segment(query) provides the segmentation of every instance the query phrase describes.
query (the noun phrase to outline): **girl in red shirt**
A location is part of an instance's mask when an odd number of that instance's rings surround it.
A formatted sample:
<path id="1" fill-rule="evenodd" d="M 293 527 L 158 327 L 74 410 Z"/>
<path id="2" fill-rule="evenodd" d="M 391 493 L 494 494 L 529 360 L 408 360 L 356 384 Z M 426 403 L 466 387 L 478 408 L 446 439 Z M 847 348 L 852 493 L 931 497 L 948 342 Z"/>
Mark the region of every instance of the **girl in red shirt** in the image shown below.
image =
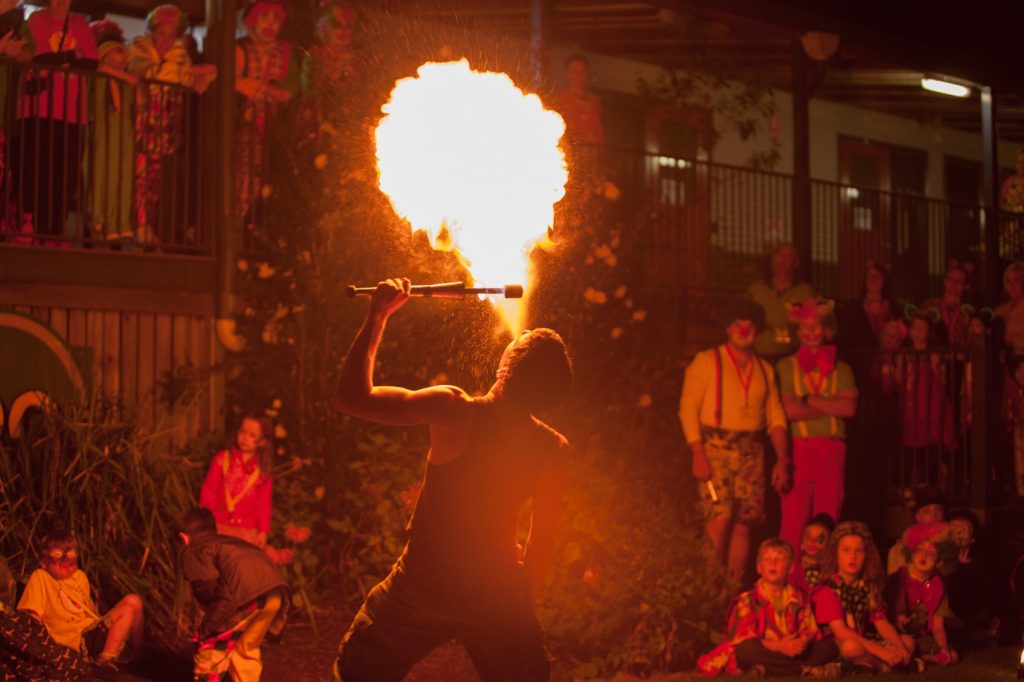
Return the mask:
<path id="1" fill-rule="evenodd" d="M 200 506 L 210 509 L 216 518 L 218 533 L 238 537 L 261 547 L 265 547 L 270 525 L 273 478 L 270 473 L 272 448 L 270 421 L 264 416 L 253 413 L 244 416 L 232 446 L 216 454 L 201 489 Z"/>

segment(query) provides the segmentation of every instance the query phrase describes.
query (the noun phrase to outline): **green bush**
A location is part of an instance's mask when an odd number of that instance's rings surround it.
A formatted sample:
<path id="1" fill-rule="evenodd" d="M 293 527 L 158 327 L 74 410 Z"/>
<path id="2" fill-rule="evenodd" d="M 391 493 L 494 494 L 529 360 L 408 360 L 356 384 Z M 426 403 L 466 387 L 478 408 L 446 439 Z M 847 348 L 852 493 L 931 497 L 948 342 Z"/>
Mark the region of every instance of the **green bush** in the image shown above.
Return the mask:
<path id="1" fill-rule="evenodd" d="M 195 505 L 197 484 L 202 465 L 173 452 L 168 432 L 159 425 L 151 434 L 143 436 L 133 418 L 99 398 L 85 405 L 62 405 L 62 411 L 36 411 L 24 424 L 20 439 L 0 445 L 0 479 L 3 483 L 0 498 L 0 548 L 16 576 L 23 582 L 37 566 L 40 539 L 51 529 L 62 528 L 76 534 L 80 549 L 79 565 L 87 573 L 101 608 L 111 608 L 124 594 L 138 593 L 144 601 L 148 628 L 163 635 L 164 642 L 189 631 L 187 588 L 179 579 L 174 524 L 183 511 Z"/>

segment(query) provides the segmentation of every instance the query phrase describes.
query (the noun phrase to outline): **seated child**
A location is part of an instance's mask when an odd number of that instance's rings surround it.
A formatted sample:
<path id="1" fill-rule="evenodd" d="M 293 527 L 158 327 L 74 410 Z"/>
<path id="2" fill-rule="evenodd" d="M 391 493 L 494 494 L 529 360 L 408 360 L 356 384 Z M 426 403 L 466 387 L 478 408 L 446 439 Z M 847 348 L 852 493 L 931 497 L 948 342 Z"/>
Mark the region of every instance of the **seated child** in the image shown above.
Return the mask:
<path id="1" fill-rule="evenodd" d="M 976 515 L 966 510 L 950 513 L 948 523 L 951 535 L 959 549 L 952 571 L 943 570 L 945 587 L 952 615 L 945 624 L 953 647 L 961 651 L 971 647 L 994 646 L 998 639 L 1001 624 L 996 612 L 997 599 L 994 595 L 991 564 L 983 545 L 980 550 L 977 538 L 979 523 Z"/>
<path id="2" fill-rule="evenodd" d="M 218 534 L 214 514 L 207 508 L 194 508 L 184 514 L 178 524 L 183 574 L 190 583 L 195 598 L 206 611 L 196 636 L 195 680 L 220 680 L 230 675 L 231 679 L 258 680 L 262 670 L 260 647 L 266 634 L 277 636 L 283 628 L 290 602 L 287 585 L 280 571 L 263 550 L 238 538 Z"/>
<path id="3" fill-rule="evenodd" d="M 790 582 L 807 592 L 818 584 L 820 577 L 822 560 L 824 555 L 824 550 L 828 543 L 829 537 L 835 527 L 835 522 L 828 513 L 820 513 L 812 518 L 804 529 L 800 550 L 799 560 L 795 564 Z"/>
<path id="4" fill-rule="evenodd" d="M 945 505 L 941 494 L 932 487 L 924 487 L 917 490 L 915 497 L 915 503 L 913 509 L 915 524 L 923 524 L 940 523 L 945 521 Z M 895 574 L 898 569 L 907 563 L 904 549 L 902 535 L 889 551 L 887 558 L 887 575 Z"/>
<path id="5" fill-rule="evenodd" d="M 800 589 L 786 582 L 793 562 L 793 549 L 786 541 L 771 537 L 760 544 L 757 557 L 757 568 L 760 578 L 750 591 L 742 593 L 735 599 L 729 615 L 728 640 L 698 660 L 697 670 L 704 675 L 737 674 L 742 670 L 775 675 L 800 675 L 816 677 L 838 677 L 840 670 L 836 659 L 839 653 L 833 641 L 821 639 L 807 598 Z"/>
<path id="6" fill-rule="evenodd" d="M 55 531 L 45 536 L 41 545 L 41 567 L 31 574 L 17 607 L 19 611 L 27 612 L 41 622 L 56 643 L 96 659 L 96 663 L 104 667 L 117 668 L 115 663 L 129 638 L 133 652 L 138 653 L 143 646 L 143 602 L 136 594 L 129 594 L 104 615 L 100 614 L 90 595 L 90 585 L 85 573 L 78 568 L 77 561 L 78 551 L 76 538 L 67 532 Z"/>
<path id="7" fill-rule="evenodd" d="M 911 653 L 895 628 L 888 619 L 881 592 L 884 585 L 884 576 L 879 555 L 870 532 L 864 522 L 846 521 L 837 526 L 829 541 L 822 567 L 822 578 L 812 594 L 812 602 L 817 623 L 828 636 L 834 638 L 842 657 L 858 666 L 878 670 L 910 664 Z"/>
<path id="8" fill-rule="evenodd" d="M 944 622 L 950 612 L 942 578 L 937 572 L 938 565 L 955 560 L 957 548 L 945 523 L 914 525 L 903 534 L 903 542 L 907 563 L 888 578 L 884 594 L 889 613 L 908 648 L 915 650 L 925 661 L 942 665 L 957 663 L 957 653 L 949 647 Z"/>

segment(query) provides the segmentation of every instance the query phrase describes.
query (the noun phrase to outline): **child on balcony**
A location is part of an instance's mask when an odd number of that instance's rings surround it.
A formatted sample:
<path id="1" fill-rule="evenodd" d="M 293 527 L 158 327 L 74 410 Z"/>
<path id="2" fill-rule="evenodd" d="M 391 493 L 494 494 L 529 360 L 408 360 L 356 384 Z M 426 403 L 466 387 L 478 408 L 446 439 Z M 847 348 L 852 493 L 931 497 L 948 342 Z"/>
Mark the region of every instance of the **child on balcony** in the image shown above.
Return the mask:
<path id="1" fill-rule="evenodd" d="M 944 522 L 912 525 L 903 535 L 904 555 L 907 563 L 889 577 L 885 590 L 885 597 L 888 608 L 907 647 L 918 652 L 926 662 L 942 665 L 954 664 L 959 660 L 956 651 L 950 648 L 945 629 L 945 620 L 951 615 L 942 577 L 936 573 L 940 564 L 951 565 L 959 550 Z"/>
<path id="2" fill-rule="evenodd" d="M 236 89 L 242 96 L 240 120 L 236 138 L 237 178 L 237 215 L 240 222 L 244 220 L 256 198 L 260 196 L 268 164 L 268 139 L 281 106 L 290 101 L 299 89 L 300 67 L 298 57 L 291 43 L 278 37 L 287 15 L 284 4 L 279 0 L 251 0 L 242 17 L 249 35 L 236 43 Z"/>
<path id="3" fill-rule="evenodd" d="M 269 418 L 255 413 L 244 415 L 232 446 L 215 456 L 201 489 L 200 506 L 211 510 L 216 518 L 217 532 L 237 537 L 264 548 L 270 527 L 273 479 L 270 474 L 272 447 L 270 442 L 271 428 Z"/>
<path id="4" fill-rule="evenodd" d="M 817 624 L 836 642 L 842 657 L 857 666 L 875 670 L 886 670 L 893 666 L 902 666 L 910 663 L 912 654 L 888 618 L 882 596 L 885 579 L 881 562 L 870 531 L 864 523 L 857 521 L 845 521 L 837 526 L 829 541 L 822 569 L 822 580 L 812 593 L 812 601 Z"/>
<path id="5" fill-rule="evenodd" d="M 184 86 L 202 94 L 216 76 L 216 67 L 212 65 L 194 65 L 182 39 L 188 24 L 188 16 L 175 5 L 163 4 L 151 11 L 146 20 L 146 34 L 135 38 L 130 45 L 128 67 L 130 73 L 153 82 L 137 90 L 141 103 L 136 117 L 135 212 L 139 242 L 155 246 L 159 240 L 158 212 L 160 205 L 162 179 L 176 173 L 176 167 L 171 162 L 182 143 L 185 133 L 183 129 L 186 120 L 184 91 L 173 86 Z M 167 197 L 162 209 L 172 211 L 180 208 L 174 197 Z"/>
<path id="6" fill-rule="evenodd" d="M 710 677 L 721 673 L 738 674 L 741 670 L 761 675 L 801 675 L 813 677 L 839 677 L 838 652 L 833 641 L 820 639 L 809 601 L 803 591 L 787 581 L 793 561 L 793 548 L 780 538 L 769 538 L 760 545 L 757 558 L 757 568 L 760 578 L 750 591 L 742 593 L 733 601 L 728 620 L 729 639 L 698 660 L 697 671 Z"/>
<path id="7" fill-rule="evenodd" d="M 51 637 L 59 644 L 94 658 L 101 667 L 116 668 L 115 662 L 128 641 L 135 653 L 140 652 L 143 644 L 143 603 L 137 595 L 129 594 L 104 615 L 100 614 L 90 594 L 90 585 L 85 573 L 77 567 L 78 548 L 76 539 L 66 532 L 56 531 L 44 536 L 41 547 L 41 567 L 31 574 L 17 607 L 19 611 L 28 612 L 45 626 Z"/>
<path id="8" fill-rule="evenodd" d="M 128 55 L 121 27 L 113 20 L 105 19 L 90 24 L 97 46 L 99 57 L 99 72 L 92 93 L 91 145 L 87 151 L 90 188 L 89 215 L 93 236 L 113 241 L 129 238 L 133 233 L 131 222 L 131 202 L 134 154 L 134 113 L 135 87 L 139 78 L 126 72 Z"/>

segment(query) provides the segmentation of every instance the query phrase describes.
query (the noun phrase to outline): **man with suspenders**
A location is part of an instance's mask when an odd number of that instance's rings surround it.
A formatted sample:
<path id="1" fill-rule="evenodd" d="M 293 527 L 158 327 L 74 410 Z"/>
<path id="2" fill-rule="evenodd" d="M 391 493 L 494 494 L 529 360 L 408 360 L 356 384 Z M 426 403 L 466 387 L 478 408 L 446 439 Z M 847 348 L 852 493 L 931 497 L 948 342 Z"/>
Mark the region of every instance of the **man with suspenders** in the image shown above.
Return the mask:
<path id="1" fill-rule="evenodd" d="M 832 314 L 832 301 L 821 299 L 808 299 L 788 306 L 788 318 L 798 325 L 797 336 L 801 345 L 796 353 L 780 360 L 776 367 L 784 409 L 789 420 L 793 445 L 794 478 L 792 489 L 782 496 L 781 507 L 782 515 L 780 537 L 798 548 L 805 524 L 816 514 L 827 513 L 838 522 L 844 496 L 844 473 L 846 452 L 844 418 L 853 417 L 857 408 L 858 394 L 853 372 L 849 365 L 837 359 L 835 345 L 825 345 L 823 320 Z"/>
<path id="2" fill-rule="evenodd" d="M 741 581 L 746 565 L 750 540 L 750 529 L 764 521 L 765 464 L 764 459 L 766 431 L 778 456 L 771 478 L 772 485 L 781 493 L 789 484 L 789 453 L 786 432 L 786 419 L 771 365 L 757 356 L 752 346 L 756 333 L 764 324 L 764 309 L 749 299 L 736 299 L 725 309 L 727 343 L 699 352 L 687 368 L 680 402 L 679 417 L 693 456 L 692 465 L 706 519 L 706 531 L 716 559 L 727 567 L 727 576 L 734 581 Z"/>

